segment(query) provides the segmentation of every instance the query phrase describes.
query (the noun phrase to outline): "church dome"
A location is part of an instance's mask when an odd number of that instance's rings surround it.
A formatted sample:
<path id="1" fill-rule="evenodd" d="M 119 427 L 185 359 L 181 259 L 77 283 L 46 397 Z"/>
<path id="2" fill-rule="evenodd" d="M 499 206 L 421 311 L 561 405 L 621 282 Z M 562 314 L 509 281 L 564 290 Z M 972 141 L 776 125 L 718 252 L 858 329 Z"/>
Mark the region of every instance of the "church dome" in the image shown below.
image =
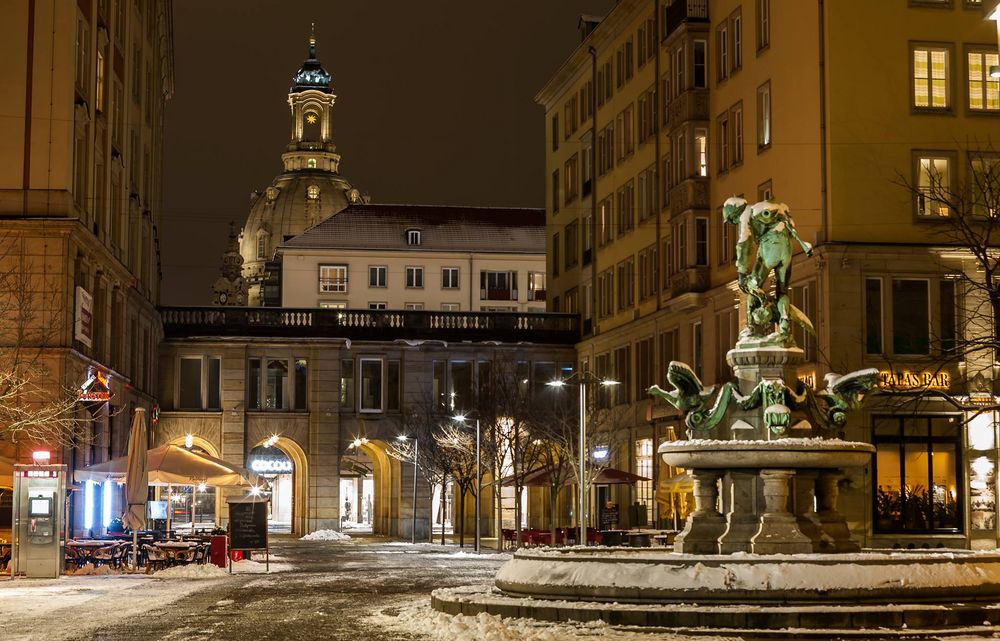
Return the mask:
<path id="1" fill-rule="evenodd" d="M 294 83 L 288 94 L 292 128 L 290 141 L 282 155 L 283 170 L 266 189 L 251 194 L 250 212 L 240 235 L 239 251 L 243 258 L 242 273 L 248 285 L 248 305 L 261 305 L 266 263 L 273 259 L 276 248 L 285 241 L 360 200 L 359 192 L 339 173 L 340 156 L 332 139 L 331 111 L 337 97 L 330 86 L 330 77 L 316 58 L 316 38 L 309 36 L 309 57 L 294 77 Z"/>

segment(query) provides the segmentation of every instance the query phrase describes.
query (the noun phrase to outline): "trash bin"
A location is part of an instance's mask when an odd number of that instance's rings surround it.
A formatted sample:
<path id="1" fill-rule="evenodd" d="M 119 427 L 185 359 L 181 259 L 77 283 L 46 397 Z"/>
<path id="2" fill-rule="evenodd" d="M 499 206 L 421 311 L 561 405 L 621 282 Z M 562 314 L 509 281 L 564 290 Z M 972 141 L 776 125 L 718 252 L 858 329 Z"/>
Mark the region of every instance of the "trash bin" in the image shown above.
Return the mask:
<path id="1" fill-rule="evenodd" d="M 212 535 L 210 538 L 210 560 L 212 564 L 225 568 L 227 564 L 226 555 L 227 557 L 228 537 L 225 535 Z"/>

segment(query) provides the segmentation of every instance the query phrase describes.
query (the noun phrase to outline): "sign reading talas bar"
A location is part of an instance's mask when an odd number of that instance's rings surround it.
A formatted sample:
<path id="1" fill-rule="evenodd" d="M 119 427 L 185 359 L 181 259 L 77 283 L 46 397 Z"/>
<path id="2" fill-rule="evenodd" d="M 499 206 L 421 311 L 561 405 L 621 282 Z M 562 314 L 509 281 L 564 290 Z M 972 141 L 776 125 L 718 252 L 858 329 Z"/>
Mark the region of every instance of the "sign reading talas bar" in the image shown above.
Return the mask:
<path id="1" fill-rule="evenodd" d="M 946 372 L 932 372 L 928 371 L 920 372 L 881 370 L 879 374 L 879 383 L 882 388 L 924 388 L 948 390 L 951 385 L 950 373 Z"/>
<path id="2" fill-rule="evenodd" d="M 267 520 L 268 506 L 267 500 L 241 499 L 230 499 L 228 503 L 229 507 L 229 522 L 230 550 L 237 551 L 265 550 L 267 568 L 269 571 L 268 536 Z M 230 557 L 230 572 L 231 570 L 231 555 Z"/>

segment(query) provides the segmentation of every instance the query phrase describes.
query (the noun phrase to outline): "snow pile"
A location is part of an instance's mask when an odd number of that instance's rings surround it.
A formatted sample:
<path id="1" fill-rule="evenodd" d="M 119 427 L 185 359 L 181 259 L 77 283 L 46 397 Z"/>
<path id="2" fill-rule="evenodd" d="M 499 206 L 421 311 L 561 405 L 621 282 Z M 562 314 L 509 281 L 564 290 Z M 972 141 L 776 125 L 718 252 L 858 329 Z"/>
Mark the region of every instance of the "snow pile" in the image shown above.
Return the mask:
<path id="1" fill-rule="evenodd" d="M 228 572 L 224 569 L 213 564 L 198 564 L 178 565 L 155 572 L 154 576 L 158 578 L 185 579 L 205 579 L 222 578 L 228 576 Z"/>
<path id="2" fill-rule="evenodd" d="M 293 568 L 292 564 L 275 562 L 278 557 L 272 556 L 270 562 L 266 564 L 262 555 L 258 560 L 249 560 L 245 559 L 232 564 L 232 570 L 234 574 L 259 574 L 291 571 Z"/>
<path id="3" fill-rule="evenodd" d="M 339 541 L 350 540 L 351 536 L 335 530 L 329 529 L 322 529 L 313 532 L 302 537 L 300 540 L 313 541 Z"/>
<path id="4" fill-rule="evenodd" d="M 554 623 L 527 619 L 505 619 L 498 616 L 482 613 L 475 616 L 451 615 L 434 611 L 424 604 L 401 609 L 397 617 L 379 613 L 372 618 L 380 626 L 406 634 L 444 641 L 577 641 L 597 639 L 612 641 L 672 641 L 691 640 L 688 636 L 668 634 L 651 635 L 647 632 L 617 629 L 600 620 L 585 623 L 569 622 Z M 718 641 L 724 637 L 708 636 L 699 636 L 698 641 Z"/>
<path id="5" fill-rule="evenodd" d="M 88 575 L 104 576 L 121 574 L 121 571 L 115 569 L 107 565 L 95 566 L 89 562 L 69 573 L 77 576 Z"/>

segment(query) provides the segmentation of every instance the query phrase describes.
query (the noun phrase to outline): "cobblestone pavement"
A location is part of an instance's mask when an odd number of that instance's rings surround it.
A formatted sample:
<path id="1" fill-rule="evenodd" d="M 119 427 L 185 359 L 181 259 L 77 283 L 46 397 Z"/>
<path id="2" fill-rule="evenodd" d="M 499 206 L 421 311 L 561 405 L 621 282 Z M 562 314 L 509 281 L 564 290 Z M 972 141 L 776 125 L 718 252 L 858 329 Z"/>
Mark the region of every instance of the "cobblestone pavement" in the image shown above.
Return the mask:
<path id="1" fill-rule="evenodd" d="M 271 549 L 282 565 L 291 564 L 291 571 L 241 575 L 205 580 L 116 577 L 118 587 L 102 592 L 99 587 L 106 577 L 74 577 L 36 584 L 22 580 L 0 583 L 0 640 L 96 640 L 105 641 L 151 640 L 204 641 L 220 639 L 243 641 L 262 639 L 287 641 L 417 639 L 381 628 L 368 620 L 373 614 L 428 601 L 430 591 L 438 587 L 490 582 L 506 556 L 487 553 L 477 556 L 453 546 L 411 545 L 369 539 L 349 542 L 278 541 Z M 51 603 L 37 602 L 47 589 L 51 592 Z M 54 600 L 66 599 L 65 608 Z M 157 588 L 162 588 L 162 600 L 157 597 Z"/>

